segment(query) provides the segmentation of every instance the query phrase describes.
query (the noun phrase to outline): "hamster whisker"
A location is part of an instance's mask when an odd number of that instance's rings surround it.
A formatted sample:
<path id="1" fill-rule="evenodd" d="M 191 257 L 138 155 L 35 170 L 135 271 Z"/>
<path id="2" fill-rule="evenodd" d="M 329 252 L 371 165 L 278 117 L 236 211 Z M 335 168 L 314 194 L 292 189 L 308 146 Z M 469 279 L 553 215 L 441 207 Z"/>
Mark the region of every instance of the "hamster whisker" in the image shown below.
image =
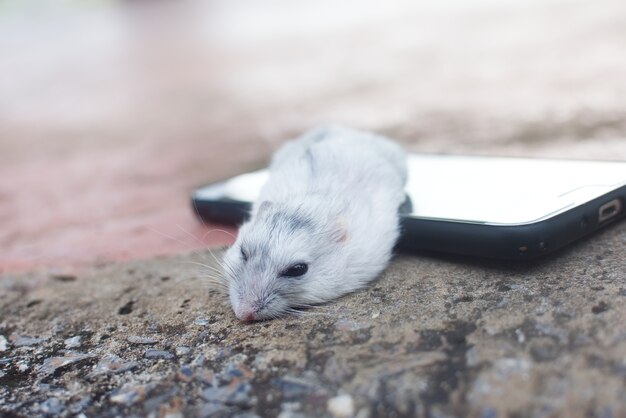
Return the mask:
<path id="1" fill-rule="evenodd" d="M 203 273 L 201 279 L 203 281 L 205 281 L 210 280 L 221 283 L 222 285 L 226 287 L 227 286 L 227 282 L 222 276 L 218 275 L 211 271 L 208 270 L 200 273 Z"/>
<path id="2" fill-rule="evenodd" d="M 327 307 L 320 305 L 302 303 L 298 303 L 289 307 L 288 310 L 302 313 L 305 312 L 310 313 L 314 310 L 319 312 L 320 311 L 327 310 Z"/>
<path id="3" fill-rule="evenodd" d="M 229 236 L 234 240 L 236 239 L 236 236 L 233 234 L 225 230 L 217 228 L 214 228 L 204 233 L 206 234 L 204 234 L 202 237 L 202 243 L 206 237 L 210 234 L 214 232 L 220 232 L 225 234 Z"/>
<path id="4" fill-rule="evenodd" d="M 286 314 L 298 316 L 302 316 L 306 315 L 306 312 L 302 310 L 293 308 L 287 308 L 285 311 Z"/>
<path id="5" fill-rule="evenodd" d="M 212 232 L 210 231 L 206 232 L 202 237 L 203 238 L 199 238 L 178 224 L 173 224 L 182 232 L 183 232 L 193 240 L 195 241 L 203 247 L 209 250 L 210 250 L 204 240 L 209 232 Z M 199 251 L 201 250 L 196 250 Z"/>
<path id="6" fill-rule="evenodd" d="M 183 232 L 194 240 L 196 241 L 203 246 L 205 245 L 203 241 L 185 229 L 180 225 L 179 224 L 175 224 L 176 227 L 182 232 Z"/>
<path id="7" fill-rule="evenodd" d="M 211 248 L 207 248 L 205 249 L 212 258 L 212 263 L 213 262 L 218 265 L 217 266 L 223 270 L 227 269 L 230 266 L 227 266 L 223 258 L 221 259 L 216 256 L 214 252 Z M 230 269 L 231 271 L 230 272 L 232 273 L 232 269 Z M 206 260 L 210 262 L 211 262 L 210 260 Z"/>
<path id="8" fill-rule="evenodd" d="M 223 268 L 223 262 L 217 258 L 217 257 L 213 251 L 209 248 L 206 249 L 211 257 L 212 257 L 214 262 L 221 268 Z"/>
<path id="9" fill-rule="evenodd" d="M 211 283 L 207 283 L 206 290 L 209 292 L 213 291 L 220 295 L 220 296 L 224 301 L 228 301 L 228 298 L 224 297 L 228 295 L 228 289 L 226 288 L 221 287 L 219 284 L 215 284 L 214 287 Z"/>
<path id="10" fill-rule="evenodd" d="M 221 271 L 217 268 L 210 265 L 198 262 L 192 261 L 182 261 L 183 264 L 190 264 L 200 266 L 212 272 L 219 274 L 221 274 Z"/>
<path id="11" fill-rule="evenodd" d="M 192 248 L 192 246 L 188 243 L 181 240 L 177 238 L 160 231 L 157 230 L 153 228 L 149 228 L 151 231 L 161 236 L 176 242 L 182 245 L 188 249 Z M 191 251 L 191 255 L 197 255 L 201 257 L 202 259 L 206 255 L 202 253 L 202 249 L 196 249 Z M 214 254 L 207 247 L 207 249 L 219 265 L 219 261 L 216 259 Z"/>
<path id="12" fill-rule="evenodd" d="M 198 249 L 193 249 L 193 246 L 187 242 L 173 236 L 165 233 L 156 229 L 149 227 L 148 229 L 153 232 L 163 237 L 178 243 L 182 245 L 187 250 L 191 250 L 191 255 L 199 255 L 202 257 L 205 255 L 201 252 L 205 249 L 208 250 L 210 255 L 214 258 L 217 263 L 220 264 L 219 260 L 214 255 L 210 248 Z M 199 239 L 183 229 L 181 230 L 186 233 L 195 239 Z"/>
<path id="13" fill-rule="evenodd" d="M 209 289 L 214 290 L 219 290 L 224 293 L 227 293 L 228 289 L 228 287 L 223 281 L 218 278 L 217 278 L 210 276 L 206 276 L 203 281 L 203 284 L 207 286 Z"/>
<path id="14" fill-rule="evenodd" d="M 292 308 L 288 308 L 285 312 L 290 315 L 299 316 L 299 317 L 316 316 L 329 316 L 330 314 L 326 312 L 316 312 L 308 309 Z"/>
<path id="15" fill-rule="evenodd" d="M 149 230 L 165 238 L 169 239 L 182 245 L 187 249 L 191 249 L 192 247 L 190 244 L 170 235 L 158 230 L 151 227 L 148 227 Z"/>
<path id="16" fill-rule="evenodd" d="M 335 306 L 330 305 L 321 303 L 300 303 L 292 307 L 297 308 L 301 308 L 307 310 L 314 310 L 319 313 L 323 312 L 323 313 L 331 315 L 336 315 L 337 310 Z"/>
<path id="17" fill-rule="evenodd" d="M 201 246 L 206 246 L 204 240 L 210 233 L 215 232 L 221 232 L 231 236 L 233 238 L 235 238 L 233 234 L 232 234 L 227 231 L 220 229 L 213 229 L 206 231 L 202 238 L 198 238 L 178 224 L 175 224 L 177 228 L 198 242 Z M 218 264 L 222 264 L 220 262 L 214 254 L 211 248 L 206 247 L 210 254 Z"/>
<path id="18" fill-rule="evenodd" d="M 228 290 L 228 284 L 225 279 L 220 276 L 216 276 L 211 274 L 211 272 L 208 272 L 208 274 L 203 276 L 202 278 L 204 283 L 210 284 L 214 287 L 219 287 L 224 290 Z"/>
<path id="19" fill-rule="evenodd" d="M 204 282 L 211 284 L 213 289 L 219 288 L 219 290 L 224 291 L 228 290 L 228 285 L 226 279 L 222 276 L 222 272 L 218 269 L 212 266 L 203 263 L 191 261 L 183 261 L 182 264 L 190 264 L 199 266 L 203 268 L 208 275 L 202 274 L 202 278 Z"/>
<path id="20" fill-rule="evenodd" d="M 206 287 L 207 290 L 212 290 L 217 291 L 222 294 L 227 294 L 228 292 L 228 287 L 222 282 L 220 280 L 213 277 L 207 276 L 203 282 L 202 284 Z"/>
<path id="21" fill-rule="evenodd" d="M 237 274 L 235 274 L 235 272 L 234 268 L 228 261 L 224 260 L 222 261 L 224 262 L 220 263 L 220 267 L 224 270 L 229 273 L 231 277 L 235 278 L 235 280 L 239 280 L 239 278 Z"/>
<path id="22" fill-rule="evenodd" d="M 200 260 L 202 262 L 191 260 L 186 260 L 181 262 L 188 264 L 193 264 L 198 265 L 202 267 L 205 267 L 217 273 L 221 273 L 222 272 L 221 267 L 222 269 L 222 265 L 219 263 L 214 262 L 210 260 L 206 259 L 206 257 L 201 257 Z"/>
<path id="23" fill-rule="evenodd" d="M 233 234 L 228 232 L 229 231 L 222 230 L 218 228 L 214 228 L 206 232 L 204 236 L 203 235 L 202 240 L 210 233 L 215 231 L 219 231 L 225 233 L 229 235 L 234 239 L 236 239 L 236 238 Z M 203 226 L 209 228 L 211 225 L 206 222 L 203 218 L 198 216 L 197 218 L 199 219 Z M 192 199 L 193 204 L 195 212 L 196 213 L 200 213 L 197 206 L 196 201 Z"/>
<path id="24" fill-rule="evenodd" d="M 221 293 L 225 293 L 228 289 L 217 279 L 211 276 L 205 276 L 199 284 L 200 287 L 208 291 L 218 291 Z"/>

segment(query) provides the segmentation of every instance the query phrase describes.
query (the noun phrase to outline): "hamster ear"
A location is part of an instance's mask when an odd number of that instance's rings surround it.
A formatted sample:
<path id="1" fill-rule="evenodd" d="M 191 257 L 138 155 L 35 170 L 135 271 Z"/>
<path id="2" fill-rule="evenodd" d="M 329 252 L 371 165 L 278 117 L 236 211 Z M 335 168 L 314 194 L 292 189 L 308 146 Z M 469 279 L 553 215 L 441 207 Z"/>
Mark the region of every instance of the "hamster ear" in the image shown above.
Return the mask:
<path id="1" fill-rule="evenodd" d="M 349 238 L 349 234 L 347 228 L 344 218 L 341 216 L 337 216 L 333 222 L 332 238 L 336 242 L 342 244 L 347 242 Z"/>
<path id="2" fill-rule="evenodd" d="M 262 201 L 257 210 L 257 214 L 262 214 L 270 208 L 273 204 L 271 201 Z"/>

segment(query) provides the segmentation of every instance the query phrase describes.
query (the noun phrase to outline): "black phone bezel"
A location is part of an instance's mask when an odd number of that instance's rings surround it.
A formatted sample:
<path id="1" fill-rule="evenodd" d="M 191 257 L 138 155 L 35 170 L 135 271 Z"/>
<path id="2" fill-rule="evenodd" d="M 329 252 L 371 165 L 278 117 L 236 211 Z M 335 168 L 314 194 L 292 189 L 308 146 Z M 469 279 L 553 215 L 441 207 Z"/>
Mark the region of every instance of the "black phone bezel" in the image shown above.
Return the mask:
<path id="1" fill-rule="evenodd" d="M 396 247 L 403 252 L 430 251 L 505 260 L 529 260 L 547 255 L 589 234 L 626 216 L 625 210 L 603 223 L 598 223 L 598 211 L 602 205 L 614 199 L 620 199 L 624 209 L 626 200 L 626 186 L 622 186 L 597 198 L 548 218 L 536 222 L 516 225 L 500 225 L 460 222 L 449 220 L 422 218 L 405 215 L 401 215 L 402 234 Z M 207 222 L 234 225 L 242 224 L 247 217 L 251 207 L 251 203 L 226 198 L 210 200 L 200 198 L 194 193 L 191 200 L 193 210 L 200 219 Z M 218 183 L 210 186 L 218 188 L 224 183 Z"/>

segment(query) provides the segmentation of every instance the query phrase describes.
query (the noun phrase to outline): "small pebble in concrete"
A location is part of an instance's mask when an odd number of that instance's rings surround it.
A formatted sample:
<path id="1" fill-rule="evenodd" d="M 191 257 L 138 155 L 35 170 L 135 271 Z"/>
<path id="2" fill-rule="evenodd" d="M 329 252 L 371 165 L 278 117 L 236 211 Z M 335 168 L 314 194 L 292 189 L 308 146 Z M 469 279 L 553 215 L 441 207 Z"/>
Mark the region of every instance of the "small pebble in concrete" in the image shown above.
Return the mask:
<path id="1" fill-rule="evenodd" d="M 328 381 L 338 384 L 345 380 L 355 372 L 346 364 L 348 363 L 344 360 L 339 360 L 334 356 L 330 356 L 327 360 L 324 366 L 323 375 Z"/>
<path id="2" fill-rule="evenodd" d="M 79 336 L 75 336 L 70 338 L 69 338 L 64 341 L 65 347 L 65 348 L 69 349 L 76 348 L 80 347 L 81 343 L 81 337 Z"/>
<path id="3" fill-rule="evenodd" d="M 81 397 L 77 400 L 70 404 L 67 409 L 72 414 L 78 414 L 77 417 L 84 416 L 84 414 L 80 413 L 82 411 L 90 405 L 93 403 L 92 398 L 88 395 Z"/>
<path id="4" fill-rule="evenodd" d="M 191 348 L 189 347 L 183 346 L 180 346 L 176 347 L 176 355 L 179 356 L 183 356 L 188 354 L 191 352 Z"/>
<path id="5" fill-rule="evenodd" d="M 328 400 L 327 407 L 329 412 L 334 416 L 338 418 L 343 418 L 350 417 L 354 415 L 354 403 L 353 398 L 349 395 L 345 394 L 334 397 Z"/>
<path id="6" fill-rule="evenodd" d="M 34 338 L 26 336 L 10 335 L 9 339 L 15 347 L 20 347 L 31 346 L 39 344 L 47 340 L 43 338 Z"/>
<path id="7" fill-rule="evenodd" d="M 132 300 L 128 302 L 123 306 L 118 309 L 118 314 L 121 315 L 127 315 L 133 312 L 133 309 L 135 301 L 133 300 Z"/>
<path id="8" fill-rule="evenodd" d="M 481 418 L 496 418 L 498 417 L 498 413 L 496 409 L 490 406 L 484 407 L 481 413 Z"/>
<path id="9" fill-rule="evenodd" d="M 187 383 L 191 381 L 193 377 L 193 370 L 188 367 L 184 366 L 185 367 L 181 367 L 176 376 L 177 380 Z"/>
<path id="10" fill-rule="evenodd" d="M 171 353 L 167 351 L 157 350 L 148 350 L 144 353 L 144 357 L 148 359 L 160 359 L 171 360 L 175 358 L 174 354 Z"/>
<path id="11" fill-rule="evenodd" d="M 592 313 L 597 314 L 599 314 L 608 310 L 609 308 L 608 304 L 606 302 L 602 301 L 601 300 L 598 304 L 592 307 Z"/>
<path id="12" fill-rule="evenodd" d="M 111 402 L 119 404 L 123 404 L 129 406 L 145 398 L 146 391 L 145 387 L 139 386 L 141 387 L 136 387 L 125 390 L 115 395 L 110 398 Z"/>
<path id="13" fill-rule="evenodd" d="M 55 274 L 51 276 L 52 279 L 61 282 L 71 282 L 76 281 L 76 277 L 75 275 L 67 274 Z"/>
<path id="14" fill-rule="evenodd" d="M 201 369 L 197 374 L 197 375 L 199 379 L 202 383 L 211 385 L 216 384 L 215 374 L 212 370 L 208 369 Z"/>
<path id="15" fill-rule="evenodd" d="M 96 356 L 92 354 L 74 353 L 68 353 L 63 357 L 52 357 L 45 359 L 43 364 L 40 368 L 40 373 L 44 375 L 50 375 L 54 373 L 58 370 L 66 366 L 84 361 L 86 360 L 95 358 Z"/>
<path id="16" fill-rule="evenodd" d="M 135 361 L 129 361 L 127 362 L 115 355 L 111 354 L 104 357 L 101 360 L 96 366 L 92 374 L 96 375 L 104 373 L 109 374 L 118 374 L 135 369 L 139 366 L 139 363 Z"/>
<path id="17" fill-rule="evenodd" d="M 227 382 L 229 382 L 235 379 L 245 380 L 247 381 L 253 379 L 254 375 L 250 369 L 243 364 L 233 363 L 229 363 L 220 374 L 219 378 Z"/>
<path id="18" fill-rule="evenodd" d="M 18 371 L 22 373 L 26 372 L 29 368 L 30 367 L 28 362 L 23 360 L 18 363 Z"/>
<path id="19" fill-rule="evenodd" d="M 0 335 L 0 352 L 3 352 L 7 350 L 8 348 L 8 342 L 6 338 L 2 335 Z"/>
<path id="20" fill-rule="evenodd" d="M 298 411 L 302 408 L 302 404 L 299 402 L 286 402 L 281 405 L 282 412 L 293 412 Z"/>
<path id="21" fill-rule="evenodd" d="M 210 402 L 241 406 L 243 407 L 252 406 L 254 403 L 253 399 L 249 397 L 249 393 L 251 390 L 251 385 L 248 383 L 238 383 L 216 388 L 212 387 L 204 390 L 201 395 L 203 399 Z"/>
<path id="22" fill-rule="evenodd" d="M 58 416 L 62 412 L 63 406 L 61 402 L 56 398 L 50 398 L 45 401 L 41 403 L 39 407 L 42 412 L 47 415 L 54 416 Z"/>
<path id="23" fill-rule="evenodd" d="M 335 324 L 336 329 L 340 331 L 356 331 L 361 329 L 366 328 L 370 325 L 346 319 L 339 319 Z"/>
<path id="24" fill-rule="evenodd" d="M 222 406 L 218 404 L 212 403 L 206 403 L 200 407 L 196 415 L 200 417 L 207 417 L 218 416 L 219 412 L 222 410 Z"/>
<path id="25" fill-rule="evenodd" d="M 288 377 L 283 378 L 274 380 L 273 382 L 274 386 L 278 387 L 282 391 L 284 399 L 289 400 L 296 400 L 312 392 L 315 392 L 316 388 L 308 382 L 298 378 Z"/>
<path id="26" fill-rule="evenodd" d="M 496 359 L 493 363 L 493 368 L 496 374 L 503 380 L 507 379 L 513 375 L 519 375 L 526 376 L 531 368 L 532 367 L 532 363 L 526 359 L 522 358 L 502 358 L 500 359 Z"/>
<path id="27" fill-rule="evenodd" d="M 129 336 L 128 338 L 127 336 L 127 341 L 132 344 L 145 345 L 149 345 L 157 343 L 158 341 L 156 338 L 139 336 Z"/>
<path id="28" fill-rule="evenodd" d="M 530 353 L 533 359 L 537 362 L 549 362 L 554 360 L 558 357 L 559 353 L 558 347 L 552 343 L 538 343 L 533 345 L 530 349 Z"/>

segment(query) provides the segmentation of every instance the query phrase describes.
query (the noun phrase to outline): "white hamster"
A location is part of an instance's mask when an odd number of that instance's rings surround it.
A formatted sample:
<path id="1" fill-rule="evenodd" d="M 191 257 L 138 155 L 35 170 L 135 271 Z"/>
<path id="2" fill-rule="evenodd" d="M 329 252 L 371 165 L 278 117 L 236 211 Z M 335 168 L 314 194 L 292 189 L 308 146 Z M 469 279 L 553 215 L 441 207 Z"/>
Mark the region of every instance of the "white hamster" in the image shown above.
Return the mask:
<path id="1" fill-rule="evenodd" d="M 235 315 L 244 322 L 276 318 L 297 309 L 329 301 L 363 287 L 378 276 L 387 266 L 399 234 L 399 207 L 405 200 L 405 186 L 407 178 L 406 154 L 400 146 L 381 136 L 340 127 L 327 127 L 313 130 L 286 144 L 275 154 L 270 169 L 270 177 L 253 207 L 249 220 L 241 226 L 236 242 L 225 254 L 223 262 L 224 276 Z"/>

